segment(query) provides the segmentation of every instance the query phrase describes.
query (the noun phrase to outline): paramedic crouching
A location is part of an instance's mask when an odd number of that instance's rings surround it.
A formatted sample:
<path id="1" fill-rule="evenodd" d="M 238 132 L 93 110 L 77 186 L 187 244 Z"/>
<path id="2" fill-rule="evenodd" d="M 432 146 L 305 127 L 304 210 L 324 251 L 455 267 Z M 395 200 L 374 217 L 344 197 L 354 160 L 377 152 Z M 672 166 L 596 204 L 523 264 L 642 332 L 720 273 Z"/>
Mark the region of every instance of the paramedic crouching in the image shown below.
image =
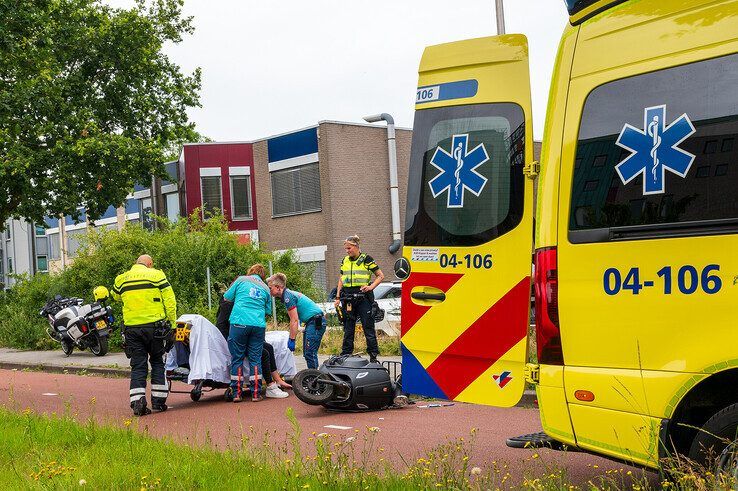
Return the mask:
<path id="1" fill-rule="evenodd" d="M 151 365 L 151 403 L 154 410 L 163 411 L 167 409 L 166 401 L 168 394 L 168 388 L 165 377 L 165 367 L 164 358 L 168 337 L 171 333 L 171 326 L 176 320 L 176 299 L 172 288 L 163 272 L 153 268 L 153 259 L 147 255 L 141 255 L 131 269 L 116 277 L 112 291 L 112 298 L 123 303 L 123 313 L 125 352 L 131 361 L 130 403 L 134 416 L 142 416 L 151 413 L 146 400 L 146 387 L 148 372 L 148 361 Z"/>

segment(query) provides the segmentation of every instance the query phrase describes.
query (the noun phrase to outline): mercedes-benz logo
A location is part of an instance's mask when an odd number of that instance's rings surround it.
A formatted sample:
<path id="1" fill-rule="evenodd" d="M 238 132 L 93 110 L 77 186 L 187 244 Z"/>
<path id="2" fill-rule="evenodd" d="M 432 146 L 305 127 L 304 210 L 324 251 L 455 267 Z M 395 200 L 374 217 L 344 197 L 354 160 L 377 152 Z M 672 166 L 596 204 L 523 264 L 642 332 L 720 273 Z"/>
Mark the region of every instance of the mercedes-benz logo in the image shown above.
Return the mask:
<path id="1" fill-rule="evenodd" d="M 405 279 L 409 276 L 410 272 L 410 265 L 408 260 L 404 257 L 397 260 L 394 264 L 394 272 L 397 278 L 401 280 Z"/>

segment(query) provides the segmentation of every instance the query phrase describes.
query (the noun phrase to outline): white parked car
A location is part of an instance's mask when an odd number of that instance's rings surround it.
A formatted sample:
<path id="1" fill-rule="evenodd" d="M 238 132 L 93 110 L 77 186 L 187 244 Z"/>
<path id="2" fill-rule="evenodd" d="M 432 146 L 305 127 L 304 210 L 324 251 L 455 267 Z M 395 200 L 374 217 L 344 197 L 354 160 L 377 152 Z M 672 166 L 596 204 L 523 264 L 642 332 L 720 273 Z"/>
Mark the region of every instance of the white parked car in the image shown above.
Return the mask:
<path id="1" fill-rule="evenodd" d="M 380 322 L 376 323 L 376 329 L 384 332 L 389 335 L 400 335 L 401 297 L 401 282 L 383 282 L 378 285 L 374 291 L 375 298 L 380 308 L 385 311 L 384 319 Z M 333 300 L 335 297 L 335 290 L 331 292 L 330 302 L 318 304 L 328 316 L 335 315 L 335 307 Z"/>

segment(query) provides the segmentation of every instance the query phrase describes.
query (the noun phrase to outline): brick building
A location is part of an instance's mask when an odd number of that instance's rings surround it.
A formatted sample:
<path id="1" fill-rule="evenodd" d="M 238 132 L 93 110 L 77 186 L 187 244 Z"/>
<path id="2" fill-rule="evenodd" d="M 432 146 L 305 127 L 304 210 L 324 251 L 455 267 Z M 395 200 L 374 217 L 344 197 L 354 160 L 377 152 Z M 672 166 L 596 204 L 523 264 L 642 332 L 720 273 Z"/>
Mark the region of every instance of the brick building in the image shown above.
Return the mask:
<path id="1" fill-rule="evenodd" d="M 294 249 L 301 261 L 315 263 L 315 282 L 329 290 L 337 281 L 339 264 L 344 255 L 343 242 L 348 235 L 357 234 L 362 238 L 362 250 L 372 255 L 389 279 L 393 263 L 401 254 L 390 255 L 388 248 L 392 241 L 387 132 L 385 126 L 324 121 L 313 127 L 254 142 L 254 161 L 257 207 L 260 212 L 259 239 L 268 249 L 279 250 Z M 412 131 L 398 128 L 396 133 L 401 222 L 404 218 L 405 195 Z"/>

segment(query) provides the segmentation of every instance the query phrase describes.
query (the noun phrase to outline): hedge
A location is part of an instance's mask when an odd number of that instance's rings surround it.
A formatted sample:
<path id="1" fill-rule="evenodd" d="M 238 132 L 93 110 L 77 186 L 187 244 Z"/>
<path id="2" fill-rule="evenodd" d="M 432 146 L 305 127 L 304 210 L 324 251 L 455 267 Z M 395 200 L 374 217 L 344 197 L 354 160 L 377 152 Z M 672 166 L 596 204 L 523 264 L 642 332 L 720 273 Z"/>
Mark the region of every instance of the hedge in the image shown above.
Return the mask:
<path id="1" fill-rule="evenodd" d="M 268 263 L 272 260 L 274 272 L 284 272 L 288 278 L 288 287 L 300 291 L 319 301 L 326 294 L 312 283 L 312 265 L 297 263 L 293 252 L 276 255 L 259 246 L 239 244 L 237 236 L 229 232 L 223 216 L 215 216 L 203 222 L 194 214 L 175 223 L 161 221 L 159 230 L 151 232 L 136 224 L 127 224 L 122 231 L 101 228 L 92 229 L 82 238 L 78 254 L 73 263 L 60 273 L 16 277 L 17 281 L 11 289 L 0 294 L 0 346 L 24 349 L 52 349 L 59 346 L 45 334 L 46 321 L 37 314 L 47 300 L 55 295 L 83 297 L 86 301 L 92 301 L 92 289 L 100 284 L 111 288 L 116 276 L 131 267 L 140 254 L 150 254 L 154 260 L 154 267 L 164 271 L 173 287 L 177 298 L 178 314 L 197 313 L 214 320 L 219 297 L 216 289 L 219 284 L 228 286 L 238 275 L 244 274 L 253 263 L 263 263 L 268 270 Z M 208 310 L 206 270 L 208 265 L 211 273 L 211 295 L 214 309 Z M 288 319 L 283 307 L 278 301 L 278 319 L 283 322 Z M 120 303 L 112 302 L 116 315 L 120 319 Z M 111 345 L 117 347 L 120 338 L 114 334 Z"/>

